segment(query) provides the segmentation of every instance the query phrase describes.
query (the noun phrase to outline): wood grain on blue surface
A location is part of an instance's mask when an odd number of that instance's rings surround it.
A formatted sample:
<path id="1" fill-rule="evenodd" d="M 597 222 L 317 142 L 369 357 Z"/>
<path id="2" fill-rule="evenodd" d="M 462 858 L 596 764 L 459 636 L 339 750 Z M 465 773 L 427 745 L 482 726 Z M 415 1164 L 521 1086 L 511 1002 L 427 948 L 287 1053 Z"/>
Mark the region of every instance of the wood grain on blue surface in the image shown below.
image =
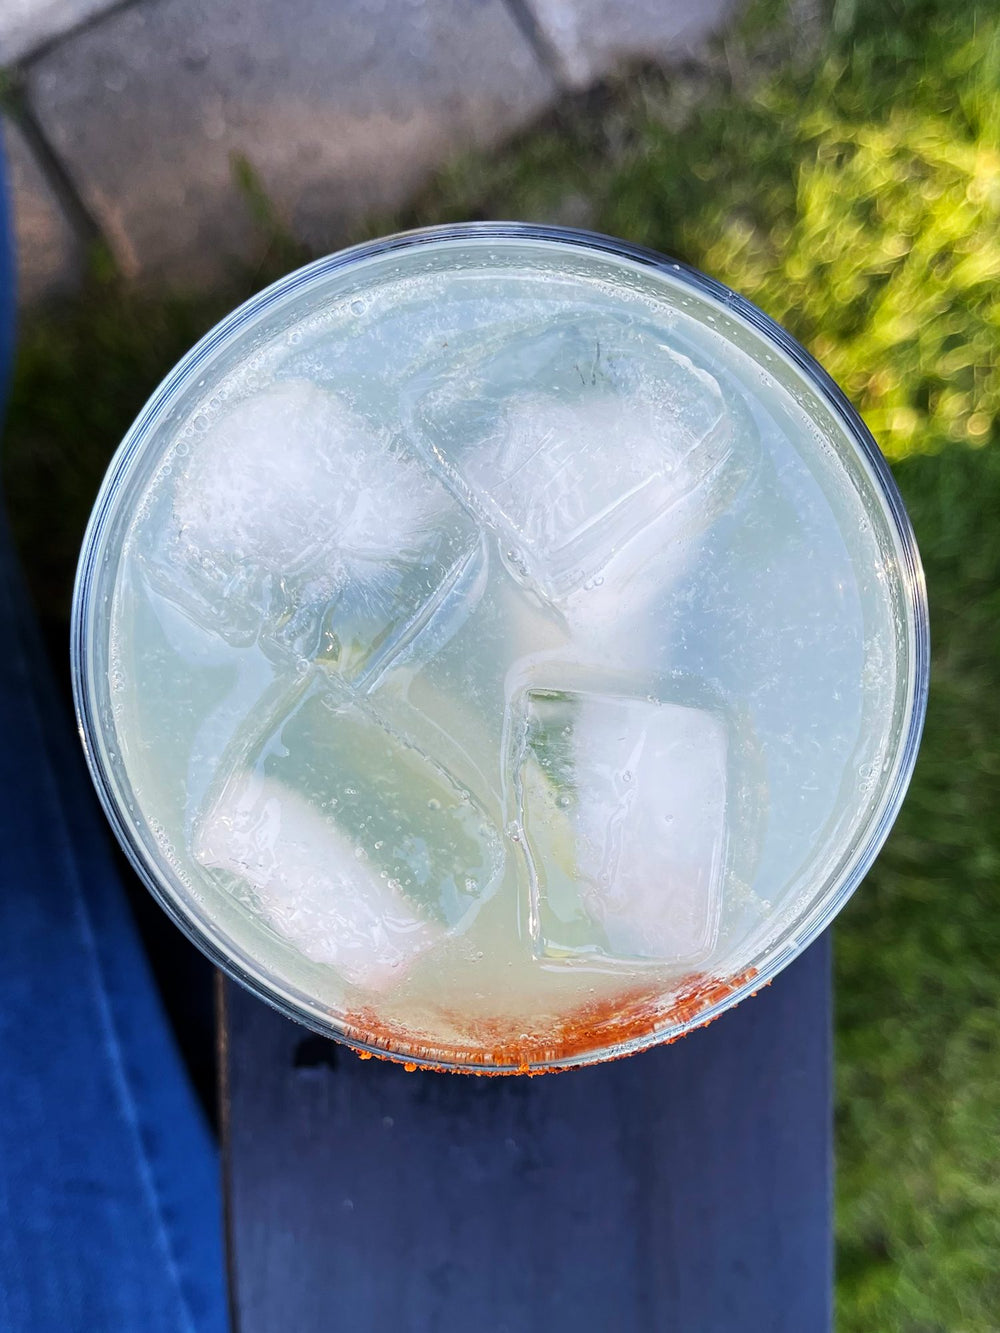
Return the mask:
<path id="1" fill-rule="evenodd" d="M 237 987 L 225 982 L 225 1129 L 233 1300 L 240 1333 L 583 1333 L 611 1330 L 633 1333 L 825 1333 L 831 1322 L 831 1074 L 829 944 L 823 938 L 760 995 L 679 1043 L 605 1066 L 537 1078 L 484 1079 L 420 1072 L 368 1060 L 295 1026 Z"/>

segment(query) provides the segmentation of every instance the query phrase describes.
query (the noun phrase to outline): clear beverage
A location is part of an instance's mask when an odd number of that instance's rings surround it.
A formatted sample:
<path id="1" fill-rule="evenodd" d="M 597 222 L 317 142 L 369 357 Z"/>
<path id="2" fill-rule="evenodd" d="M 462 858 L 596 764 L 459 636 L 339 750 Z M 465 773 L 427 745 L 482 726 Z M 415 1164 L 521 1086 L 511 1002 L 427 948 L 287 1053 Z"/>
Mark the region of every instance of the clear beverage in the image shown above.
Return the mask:
<path id="1" fill-rule="evenodd" d="M 898 499 L 862 427 L 802 351 L 744 302 L 674 265 L 582 233 L 469 227 L 411 235 L 322 261 L 258 297 L 194 350 L 147 408 L 109 473 L 84 549 L 77 604 L 77 695 L 96 779 L 120 835 L 165 905 L 228 969 L 298 1017 L 371 1051 L 441 1066 L 493 1070 L 553 1068 L 632 1050 L 714 1016 L 793 958 L 847 897 L 884 838 L 910 773 L 922 713 L 926 642 L 919 565 Z"/>

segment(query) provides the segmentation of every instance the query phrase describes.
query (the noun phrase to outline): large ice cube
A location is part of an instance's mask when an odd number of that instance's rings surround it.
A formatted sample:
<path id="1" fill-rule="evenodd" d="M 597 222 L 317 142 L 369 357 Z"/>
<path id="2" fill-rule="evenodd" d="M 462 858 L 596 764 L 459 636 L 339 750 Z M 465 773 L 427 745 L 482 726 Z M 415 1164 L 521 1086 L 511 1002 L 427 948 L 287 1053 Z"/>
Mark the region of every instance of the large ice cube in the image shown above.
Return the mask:
<path id="1" fill-rule="evenodd" d="M 601 603 L 630 592 L 637 575 L 652 562 L 682 563 L 693 536 L 705 529 L 744 481 L 747 459 L 735 459 L 734 413 L 715 378 L 680 351 L 665 345 L 661 332 L 595 312 L 584 312 L 546 325 L 513 329 L 499 342 L 466 354 L 458 369 L 421 385 L 407 415 L 414 438 L 458 495 L 500 535 L 501 551 L 513 575 L 579 620 L 587 593 Z M 456 452 L 455 439 L 469 442 Z"/>
<path id="2" fill-rule="evenodd" d="M 148 563 L 153 581 L 201 622 L 236 644 L 259 641 L 268 653 L 322 661 L 347 679 L 378 670 L 434 619 L 438 641 L 467 615 L 480 586 L 484 552 L 477 528 L 439 481 L 387 435 L 379 432 L 334 395 L 306 381 L 289 380 L 260 391 L 224 413 L 197 441 L 175 481 L 165 540 Z"/>
<path id="3" fill-rule="evenodd" d="M 501 835 L 475 795 L 375 713 L 372 707 L 319 679 L 303 691 L 290 693 L 271 713 L 257 734 L 249 733 L 227 757 L 229 775 L 196 822 L 193 850 L 201 864 L 244 880 L 261 914 L 309 957 L 336 966 L 347 979 L 375 987 L 403 974 L 405 965 L 448 931 L 461 931 L 500 884 L 505 863 Z"/>
<path id="4" fill-rule="evenodd" d="M 280 781 L 247 772 L 229 785 L 201 824 L 193 849 L 200 864 L 240 880 L 252 890 L 253 904 L 268 925 L 312 961 L 334 967 L 351 984 L 380 990 L 401 979 L 412 962 L 441 939 L 446 927 L 439 921 L 423 915 L 365 859 L 359 859 L 352 841 L 320 811 Z"/>
<path id="5" fill-rule="evenodd" d="M 529 689 L 518 700 L 520 743 L 515 760 L 518 815 L 523 828 L 532 883 L 534 928 L 541 951 L 551 957 L 593 954 L 680 964 L 695 963 L 712 949 L 718 925 L 726 836 L 727 743 L 724 723 L 710 712 L 652 698 L 555 689 Z"/>

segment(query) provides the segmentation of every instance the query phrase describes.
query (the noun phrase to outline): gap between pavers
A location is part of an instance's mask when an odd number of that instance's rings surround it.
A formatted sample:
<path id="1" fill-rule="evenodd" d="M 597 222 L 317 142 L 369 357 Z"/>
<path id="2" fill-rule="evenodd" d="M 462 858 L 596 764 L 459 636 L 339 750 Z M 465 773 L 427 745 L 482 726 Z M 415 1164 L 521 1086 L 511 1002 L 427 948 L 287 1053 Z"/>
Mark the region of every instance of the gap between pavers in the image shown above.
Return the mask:
<path id="1" fill-rule="evenodd" d="M 83 266 L 83 247 L 19 128 L 6 115 L 2 120 L 3 144 L 8 166 L 8 182 L 13 204 L 13 222 L 17 248 L 18 305 L 30 306 L 73 290 L 81 278 Z"/>

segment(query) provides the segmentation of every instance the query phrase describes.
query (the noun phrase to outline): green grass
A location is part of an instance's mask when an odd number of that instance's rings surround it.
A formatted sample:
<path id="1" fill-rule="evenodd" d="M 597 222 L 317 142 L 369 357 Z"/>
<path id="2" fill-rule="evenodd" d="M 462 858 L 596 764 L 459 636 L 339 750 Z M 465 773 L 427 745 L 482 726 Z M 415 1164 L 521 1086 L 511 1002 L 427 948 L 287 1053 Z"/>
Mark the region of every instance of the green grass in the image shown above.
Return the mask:
<path id="1" fill-rule="evenodd" d="M 1000 738 L 1000 528 L 1000 6 L 939 0 L 837 0 L 828 24 L 804 30 L 772 3 L 700 68 L 668 79 L 647 71 L 561 109 L 502 152 L 458 163 L 403 218 L 407 224 L 486 215 L 582 222 L 686 258 L 755 299 L 812 347 L 859 404 L 893 463 L 925 556 L 932 612 L 934 663 L 926 737 L 911 792 L 885 853 L 837 925 L 838 1327 L 841 1333 L 984 1333 L 1000 1329 L 1000 1041 L 1000 910 Z M 115 442 L 163 371 L 248 286 L 212 298 L 155 300 L 97 282 L 83 299 L 26 326 L 7 435 L 7 487 L 42 607 L 56 623 L 65 614 L 69 567 L 97 479 Z M 272 226 L 266 204 L 251 190 L 251 204 L 265 227 Z"/>

